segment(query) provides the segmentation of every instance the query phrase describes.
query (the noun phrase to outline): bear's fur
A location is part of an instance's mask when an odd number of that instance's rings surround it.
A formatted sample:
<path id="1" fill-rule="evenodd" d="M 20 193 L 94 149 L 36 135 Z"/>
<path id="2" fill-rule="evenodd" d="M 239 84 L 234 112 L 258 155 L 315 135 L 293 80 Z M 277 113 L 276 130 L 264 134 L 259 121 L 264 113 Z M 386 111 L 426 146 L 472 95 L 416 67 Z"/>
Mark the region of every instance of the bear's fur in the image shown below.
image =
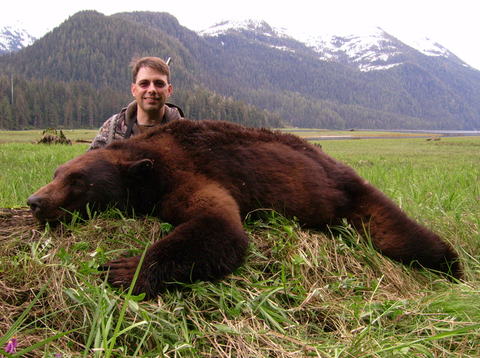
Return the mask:
<path id="1" fill-rule="evenodd" d="M 457 278 L 461 277 L 461 270 L 456 252 L 436 235 L 411 219 L 391 200 L 347 166 L 333 159 L 319 149 L 296 136 L 262 129 L 252 129 L 226 122 L 177 120 L 128 140 L 114 142 L 105 148 L 86 153 L 58 167 L 52 182 L 40 189 L 29 198 L 28 202 L 35 217 L 42 222 L 56 221 L 75 211 L 85 215 L 87 203 L 91 209 L 101 210 L 114 203 L 118 208 L 140 214 L 154 215 L 174 225 L 175 229 L 165 238 L 156 242 L 148 249 L 133 292 L 137 294 L 146 293 L 146 298 L 152 298 L 165 289 L 168 283 L 201 280 L 214 280 L 230 273 L 242 263 L 249 241 L 241 222 L 250 212 L 260 208 L 270 208 L 298 220 L 301 225 L 320 229 L 339 224 L 345 219 L 363 234 L 367 233 L 378 250 L 386 256 L 407 264 L 415 261 L 422 266 L 445 273 Z M 141 256 L 123 258 L 107 263 L 103 268 L 109 270 L 108 279 L 112 285 L 129 287 Z"/>

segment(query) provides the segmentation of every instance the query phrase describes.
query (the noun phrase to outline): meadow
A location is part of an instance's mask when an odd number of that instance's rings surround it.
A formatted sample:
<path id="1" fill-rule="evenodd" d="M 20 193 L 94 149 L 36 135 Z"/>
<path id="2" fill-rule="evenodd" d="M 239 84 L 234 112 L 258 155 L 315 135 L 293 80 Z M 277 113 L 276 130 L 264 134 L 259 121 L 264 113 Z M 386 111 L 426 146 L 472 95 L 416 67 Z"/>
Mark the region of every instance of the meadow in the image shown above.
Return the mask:
<path id="1" fill-rule="evenodd" d="M 430 271 L 407 267 L 381 256 L 348 225 L 323 233 L 307 230 L 275 213 L 266 212 L 262 221 L 246 218 L 245 227 L 251 238 L 251 246 L 244 265 L 232 275 L 218 282 L 196 282 L 168 292 L 151 301 L 143 302 L 137 297 L 110 289 L 98 275 L 97 266 L 117 256 L 137 254 L 173 229 L 156 218 L 127 217 L 115 210 L 95 215 L 89 220 L 74 219 L 57 227 L 42 227 L 30 220 L 24 206 L 29 195 L 50 181 L 57 165 L 85 152 L 87 144 L 40 146 L 28 140 L 0 143 L 0 207 L 5 208 L 0 214 L 0 355 L 13 338 L 18 344 L 14 356 L 43 357 L 480 357 L 480 233 L 480 137 L 465 137 L 426 141 L 422 139 L 376 139 L 320 141 L 324 151 L 351 166 L 395 201 L 412 217 L 439 234 L 459 251 L 465 272 L 464 281 L 452 283 Z"/>

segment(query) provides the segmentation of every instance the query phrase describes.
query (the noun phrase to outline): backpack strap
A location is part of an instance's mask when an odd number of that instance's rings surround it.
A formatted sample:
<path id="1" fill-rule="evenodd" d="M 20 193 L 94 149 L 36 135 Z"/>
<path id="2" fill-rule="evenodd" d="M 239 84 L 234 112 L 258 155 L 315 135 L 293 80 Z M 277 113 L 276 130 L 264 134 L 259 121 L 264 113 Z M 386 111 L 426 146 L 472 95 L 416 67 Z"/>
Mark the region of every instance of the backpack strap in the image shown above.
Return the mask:
<path id="1" fill-rule="evenodd" d="M 134 116 L 133 116 L 128 124 L 124 137 L 125 140 L 131 136 L 134 124 L 137 122 L 137 117 L 136 112 Z"/>

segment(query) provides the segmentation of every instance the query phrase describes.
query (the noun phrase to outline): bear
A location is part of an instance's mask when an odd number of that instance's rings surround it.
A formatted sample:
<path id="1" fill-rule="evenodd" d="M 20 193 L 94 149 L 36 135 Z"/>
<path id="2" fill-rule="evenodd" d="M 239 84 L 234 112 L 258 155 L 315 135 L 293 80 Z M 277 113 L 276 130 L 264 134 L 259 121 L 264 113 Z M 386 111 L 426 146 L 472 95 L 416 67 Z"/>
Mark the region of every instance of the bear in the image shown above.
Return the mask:
<path id="1" fill-rule="evenodd" d="M 35 218 L 41 222 L 65 220 L 72 211 L 86 216 L 87 209 L 100 211 L 112 205 L 124 211 L 142 215 L 153 215 L 173 225 L 173 231 L 164 238 L 155 242 L 147 250 L 133 290 L 134 295 L 145 294 L 145 299 L 152 299 L 176 282 L 213 281 L 230 274 L 243 263 L 250 239 L 244 229 L 243 220 L 250 213 L 258 209 L 270 209 L 297 220 L 301 226 L 320 230 L 348 221 L 364 238 L 369 237 L 375 248 L 385 256 L 405 264 L 415 263 L 423 267 L 438 271 L 453 280 L 463 277 L 457 252 L 437 235 L 410 218 L 390 199 L 350 167 L 334 159 L 317 147 L 295 135 L 267 129 L 248 128 L 229 122 L 209 120 L 196 121 L 183 119 L 170 122 L 127 140 L 117 141 L 103 148 L 83 154 L 58 167 L 51 182 L 30 196 L 27 201 Z M 111 285 L 126 288 L 130 286 L 141 256 L 115 259 L 99 268 L 108 272 L 107 279 Z"/>

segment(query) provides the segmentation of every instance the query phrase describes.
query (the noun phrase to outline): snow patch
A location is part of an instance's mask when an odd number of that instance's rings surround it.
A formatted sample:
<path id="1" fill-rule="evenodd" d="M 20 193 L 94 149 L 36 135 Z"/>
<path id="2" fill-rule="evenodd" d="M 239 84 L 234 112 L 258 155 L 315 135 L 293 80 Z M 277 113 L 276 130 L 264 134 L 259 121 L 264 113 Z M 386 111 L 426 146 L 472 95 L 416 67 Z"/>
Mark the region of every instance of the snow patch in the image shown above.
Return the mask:
<path id="1" fill-rule="evenodd" d="M 36 39 L 27 32 L 24 28 L 22 23 L 18 21 L 6 25 L 0 28 L 0 53 L 5 52 L 10 52 L 19 50 L 32 44 Z"/>
<path id="2" fill-rule="evenodd" d="M 230 31 L 238 31 L 245 30 L 257 32 L 269 37 L 275 36 L 280 37 L 289 37 L 283 28 L 281 29 L 270 27 L 265 21 L 256 19 L 234 19 L 232 20 L 224 20 L 204 30 L 198 31 L 197 32 L 200 36 L 204 36 L 217 37 Z"/>
<path id="3" fill-rule="evenodd" d="M 402 63 L 393 63 L 395 64 L 383 65 L 375 65 L 363 64 L 359 65 L 359 67 L 360 71 L 365 72 L 367 72 L 377 70 L 387 70 L 394 67 L 398 66 Z"/>
<path id="4" fill-rule="evenodd" d="M 452 55 L 451 52 L 436 42 L 427 37 L 422 37 L 418 38 L 407 38 L 403 39 L 404 43 L 415 49 L 428 56 L 440 56 L 449 57 Z"/>

